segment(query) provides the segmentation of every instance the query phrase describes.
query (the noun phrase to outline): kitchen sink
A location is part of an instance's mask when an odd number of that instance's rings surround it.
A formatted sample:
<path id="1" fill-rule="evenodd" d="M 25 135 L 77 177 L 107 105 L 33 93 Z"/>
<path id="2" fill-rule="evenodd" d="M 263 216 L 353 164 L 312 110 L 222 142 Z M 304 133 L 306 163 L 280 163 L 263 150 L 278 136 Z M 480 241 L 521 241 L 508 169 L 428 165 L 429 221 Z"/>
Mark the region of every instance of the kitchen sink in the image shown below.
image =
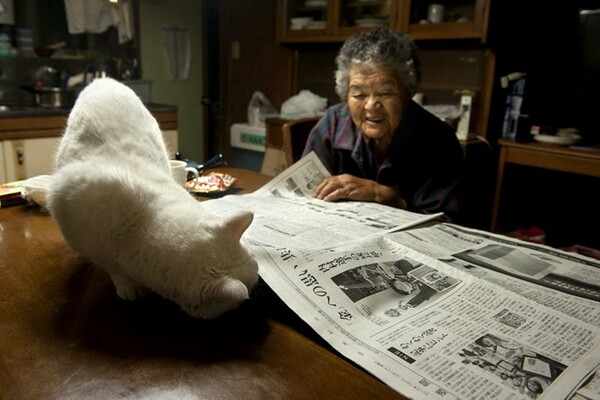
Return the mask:
<path id="1" fill-rule="evenodd" d="M 42 115 L 57 115 L 68 114 L 69 110 L 68 109 L 48 108 L 32 105 L 6 105 L 0 104 L 0 117 L 22 117 Z"/>
<path id="2" fill-rule="evenodd" d="M 38 108 L 34 106 L 9 105 L 0 105 L 0 112 L 21 111 L 34 111 Z"/>

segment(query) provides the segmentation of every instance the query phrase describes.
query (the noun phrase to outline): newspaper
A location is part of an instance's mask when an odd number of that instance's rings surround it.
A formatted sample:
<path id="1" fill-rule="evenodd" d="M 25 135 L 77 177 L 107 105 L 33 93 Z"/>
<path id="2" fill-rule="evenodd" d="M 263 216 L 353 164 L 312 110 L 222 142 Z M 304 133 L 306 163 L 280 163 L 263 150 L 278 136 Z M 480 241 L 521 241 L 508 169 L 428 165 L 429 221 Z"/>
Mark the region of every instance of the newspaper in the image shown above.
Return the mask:
<path id="1" fill-rule="evenodd" d="M 344 356 L 355 362 L 406 397 L 425 399 L 600 399 L 600 383 L 595 374 L 600 365 L 600 266 L 596 260 L 494 234 L 434 221 L 438 216 L 421 215 L 371 203 L 347 202 L 328 203 L 311 197 L 312 189 L 329 173 L 312 153 L 298 162 L 253 194 L 227 197 L 203 203 L 214 213 L 225 214 L 243 209 L 255 212 L 255 219 L 245 235 L 257 257 L 261 277 L 289 307 Z"/>

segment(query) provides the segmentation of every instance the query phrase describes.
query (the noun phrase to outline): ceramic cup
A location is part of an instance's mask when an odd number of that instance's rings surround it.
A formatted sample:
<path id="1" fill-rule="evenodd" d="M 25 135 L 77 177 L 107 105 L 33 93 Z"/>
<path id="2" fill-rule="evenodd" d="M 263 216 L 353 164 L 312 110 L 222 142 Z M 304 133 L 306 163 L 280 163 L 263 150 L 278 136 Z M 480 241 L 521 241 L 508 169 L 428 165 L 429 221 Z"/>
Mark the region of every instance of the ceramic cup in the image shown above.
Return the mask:
<path id="1" fill-rule="evenodd" d="M 189 172 L 193 173 L 195 179 L 199 178 L 199 174 L 196 169 L 191 167 L 187 167 L 187 163 L 185 161 L 177 160 L 169 160 L 171 174 L 174 180 L 183 187 L 184 187 L 187 180 L 188 171 Z"/>
<path id="2" fill-rule="evenodd" d="M 428 7 L 428 15 L 427 13 L 428 18 L 427 18 L 430 23 L 440 23 L 444 22 L 445 16 L 445 6 L 441 4 L 430 4 Z"/>

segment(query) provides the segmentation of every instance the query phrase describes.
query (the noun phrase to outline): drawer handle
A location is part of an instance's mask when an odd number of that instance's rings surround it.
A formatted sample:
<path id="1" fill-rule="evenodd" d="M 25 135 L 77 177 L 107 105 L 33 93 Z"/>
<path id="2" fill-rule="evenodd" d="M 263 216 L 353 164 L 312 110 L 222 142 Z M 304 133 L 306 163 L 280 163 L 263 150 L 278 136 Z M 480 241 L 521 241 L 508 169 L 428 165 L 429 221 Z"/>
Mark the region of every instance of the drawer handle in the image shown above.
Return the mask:
<path id="1" fill-rule="evenodd" d="M 22 148 L 18 148 L 16 151 L 17 158 L 17 162 L 20 166 L 24 165 L 24 151 Z"/>

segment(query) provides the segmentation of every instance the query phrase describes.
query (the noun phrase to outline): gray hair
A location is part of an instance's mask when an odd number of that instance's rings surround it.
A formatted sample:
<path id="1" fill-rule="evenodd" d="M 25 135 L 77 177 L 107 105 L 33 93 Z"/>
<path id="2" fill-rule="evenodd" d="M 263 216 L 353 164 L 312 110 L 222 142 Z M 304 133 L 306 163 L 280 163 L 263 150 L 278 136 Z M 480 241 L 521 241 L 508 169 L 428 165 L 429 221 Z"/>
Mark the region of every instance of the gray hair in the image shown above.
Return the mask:
<path id="1" fill-rule="evenodd" d="M 417 47 L 410 36 L 396 32 L 386 28 L 377 28 L 374 30 L 358 34 L 347 39 L 344 43 L 336 59 L 337 69 L 335 73 L 335 90 L 343 102 L 347 100 L 349 85 L 349 74 L 351 69 L 356 67 L 370 69 L 391 68 L 396 71 L 400 83 L 407 92 L 410 98 L 415 94 L 420 80 L 420 61 Z"/>

